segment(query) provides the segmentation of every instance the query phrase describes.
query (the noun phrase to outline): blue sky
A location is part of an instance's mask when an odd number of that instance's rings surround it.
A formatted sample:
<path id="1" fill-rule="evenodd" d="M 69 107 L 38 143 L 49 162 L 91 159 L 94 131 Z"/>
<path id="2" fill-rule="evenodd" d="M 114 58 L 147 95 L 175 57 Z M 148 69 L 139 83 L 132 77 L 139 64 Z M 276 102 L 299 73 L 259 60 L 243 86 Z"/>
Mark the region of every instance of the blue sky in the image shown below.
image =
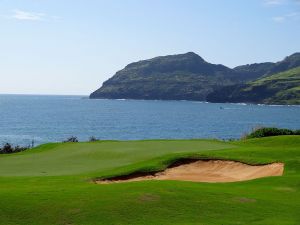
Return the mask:
<path id="1" fill-rule="evenodd" d="M 243 64 L 268 61 L 278 61 L 291 54 L 300 51 L 300 0 L 253 0 L 249 1 L 235 0 L 107 0 L 18 0 L 0 0 L 0 93 L 35 94 L 88 94 L 100 86 L 108 78 L 131 62 L 163 55 L 183 53 L 192 51 L 198 54 L 206 60 L 213 63 L 221 63 L 227 66 L 232 67 Z"/>

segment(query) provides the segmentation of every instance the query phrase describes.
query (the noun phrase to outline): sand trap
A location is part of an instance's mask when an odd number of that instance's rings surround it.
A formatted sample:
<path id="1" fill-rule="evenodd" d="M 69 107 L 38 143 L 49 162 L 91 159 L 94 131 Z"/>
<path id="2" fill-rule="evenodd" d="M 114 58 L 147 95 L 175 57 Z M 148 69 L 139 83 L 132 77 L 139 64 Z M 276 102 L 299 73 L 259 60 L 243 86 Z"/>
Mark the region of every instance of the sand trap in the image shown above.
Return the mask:
<path id="1" fill-rule="evenodd" d="M 284 163 L 275 163 L 264 165 L 259 165 L 253 166 L 238 162 L 231 161 L 217 160 L 197 160 L 197 161 L 178 164 L 178 163 L 170 167 L 163 171 L 150 174 L 135 173 L 128 175 L 121 176 L 107 179 L 94 181 L 97 183 L 104 184 L 126 182 L 138 181 L 147 180 L 179 180 L 184 181 L 205 182 L 209 182 L 213 183 L 218 182 L 233 182 L 249 180 L 265 177 L 274 176 L 282 176 L 284 169 Z"/>

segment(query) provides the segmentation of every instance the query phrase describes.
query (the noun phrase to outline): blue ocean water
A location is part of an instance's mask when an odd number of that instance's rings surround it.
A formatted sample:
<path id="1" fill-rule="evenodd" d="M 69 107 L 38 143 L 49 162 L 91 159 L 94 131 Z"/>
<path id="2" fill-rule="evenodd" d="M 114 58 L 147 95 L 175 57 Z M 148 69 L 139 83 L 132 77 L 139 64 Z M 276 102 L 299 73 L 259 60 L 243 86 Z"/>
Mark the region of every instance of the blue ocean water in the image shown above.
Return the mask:
<path id="1" fill-rule="evenodd" d="M 216 138 L 220 139 L 239 138 L 246 132 L 257 126 L 271 126 L 295 129 L 300 129 L 300 106 L 276 106 L 233 104 L 219 104 L 185 101 L 161 101 L 127 100 L 90 100 L 82 96 L 47 96 L 13 95 L 0 95 L 0 144 L 7 142 L 22 145 L 29 145 L 33 139 L 36 144 L 51 142 L 60 142 L 71 136 L 77 136 L 80 141 L 88 140 L 91 135 L 101 139 L 110 139 L 131 140 L 135 139 L 198 138 Z"/>

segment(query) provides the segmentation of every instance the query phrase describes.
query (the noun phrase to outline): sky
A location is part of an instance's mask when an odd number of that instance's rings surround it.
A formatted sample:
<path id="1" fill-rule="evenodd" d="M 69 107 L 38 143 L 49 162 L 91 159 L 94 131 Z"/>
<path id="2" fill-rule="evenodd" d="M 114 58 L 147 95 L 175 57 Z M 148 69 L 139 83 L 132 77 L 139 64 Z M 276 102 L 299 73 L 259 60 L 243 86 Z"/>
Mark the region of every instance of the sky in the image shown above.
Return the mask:
<path id="1" fill-rule="evenodd" d="M 223 64 L 229 67 L 258 62 L 278 61 L 289 55 L 300 51 L 300 0 L 253 0 L 249 1 L 231 0 L 78 0 L 0 0 L 0 94 L 50 94 L 87 95 L 101 86 L 102 82 L 111 77 L 116 72 L 132 62 L 163 55 L 178 54 L 193 51 L 211 63 Z"/>

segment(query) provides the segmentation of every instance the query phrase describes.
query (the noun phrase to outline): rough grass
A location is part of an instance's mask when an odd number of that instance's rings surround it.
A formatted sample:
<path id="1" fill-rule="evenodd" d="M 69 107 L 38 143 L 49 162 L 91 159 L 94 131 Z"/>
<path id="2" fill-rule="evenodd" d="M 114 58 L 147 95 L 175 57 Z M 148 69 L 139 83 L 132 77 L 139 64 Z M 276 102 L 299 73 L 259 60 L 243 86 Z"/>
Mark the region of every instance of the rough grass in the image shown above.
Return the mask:
<path id="1" fill-rule="evenodd" d="M 161 140 L 120 142 L 110 141 L 86 143 L 47 144 L 26 152 L 0 156 L 0 224 L 6 225 L 17 224 L 51 225 L 56 224 L 85 224 L 89 225 L 100 224 L 231 224 L 300 224 L 300 147 L 300 136 L 280 136 L 246 140 L 227 143 L 223 142 L 204 140 L 183 140 L 165 141 Z M 259 179 L 245 182 L 215 184 L 174 181 L 149 181 L 103 185 L 97 185 L 91 182 L 91 178 L 108 176 L 114 174 L 123 174 L 138 170 L 153 170 L 162 168 L 175 158 L 191 156 L 232 159 L 254 164 L 279 161 L 285 163 L 285 169 L 284 176 Z"/>

